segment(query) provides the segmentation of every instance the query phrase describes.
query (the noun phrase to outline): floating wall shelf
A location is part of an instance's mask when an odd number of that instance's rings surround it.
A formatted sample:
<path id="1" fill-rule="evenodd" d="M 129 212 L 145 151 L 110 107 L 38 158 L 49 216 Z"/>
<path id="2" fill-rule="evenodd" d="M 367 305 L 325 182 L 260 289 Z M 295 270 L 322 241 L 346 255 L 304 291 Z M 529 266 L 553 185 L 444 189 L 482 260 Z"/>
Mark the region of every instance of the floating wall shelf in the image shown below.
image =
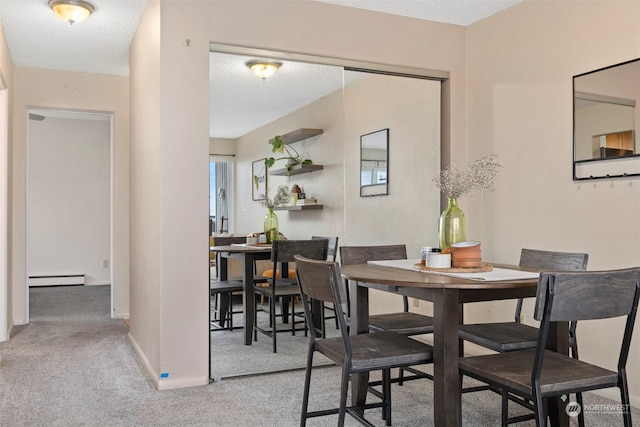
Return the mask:
<path id="1" fill-rule="evenodd" d="M 274 208 L 274 210 L 279 210 L 298 211 L 304 210 L 319 209 L 323 209 L 323 205 L 319 204 L 315 204 L 317 205 L 303 205 L 287 206 L 283 206 Z"/>
<path id="2" fill-rule="evenodd" d="M 297 130 L 296 130 L 280 136 L 282 140 L 283 144 L 287 145 L 307 139 L 319 135 L 323 133 L 323 129 L 314 129 L 302 128 Z M 275 138 L 273 138 L 268 142 L 271 144 L 274 142 Z"/>
<path id="3" fill-rule="evenodd" d="M 278 169 L 270 171 L 270 175 L 279 176 L 289 176 L 312 172 L 323 169 L 323 165 L 307 164 L 300 164 L 292 166 L 289 171 L 287 168 Z"/>

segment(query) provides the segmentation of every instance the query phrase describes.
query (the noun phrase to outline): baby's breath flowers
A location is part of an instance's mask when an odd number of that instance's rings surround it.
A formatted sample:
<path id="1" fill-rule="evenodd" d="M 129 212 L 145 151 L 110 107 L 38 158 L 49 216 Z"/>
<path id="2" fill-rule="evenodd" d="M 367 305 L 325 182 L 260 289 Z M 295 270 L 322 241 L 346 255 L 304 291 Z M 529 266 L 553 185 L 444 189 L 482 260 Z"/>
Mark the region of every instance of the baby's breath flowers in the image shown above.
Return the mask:
<path id="1" fill-rule="evenodd" d="M 271 209 L 285 205 L 290 201 L 290 190 L 288 186 L 284 185 L 280 185 L 275 195 L 272 199 L 268 197 L 268 194 L 263 194 L 264 198 L 260 203 L 264 207 Z"/>
<path id="2" fill-rule="evenodd" d="M 496 161 L 494 154 L 481 154 L 472 161 L 467 164 L 467 169 L 462 170 L 456 165 L 452 163 L 447 169 L 441 171 L 440 176 L 433 180 L 440 191 L 449 197 L 458 198 L 466 196 L 473 197 L 473 191 L 477 189 L 484 198 L 488 192 L 495 192 L 494 179 L 502 165 Z"/>

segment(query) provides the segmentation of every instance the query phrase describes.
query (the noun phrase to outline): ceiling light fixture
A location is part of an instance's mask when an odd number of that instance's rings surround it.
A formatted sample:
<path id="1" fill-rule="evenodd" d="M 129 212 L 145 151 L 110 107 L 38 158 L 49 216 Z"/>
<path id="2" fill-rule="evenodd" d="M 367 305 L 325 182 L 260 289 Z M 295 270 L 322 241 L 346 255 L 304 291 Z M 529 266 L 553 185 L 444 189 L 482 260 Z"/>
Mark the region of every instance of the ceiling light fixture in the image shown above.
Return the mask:
<path id="1" fill-rule="evenodd" d="M 250 61 L 246 63 L 246 66 L 250 68 L 252 72 L 263 80 L 263 82 L 274 74 L 283 63 L 258 61 Z"/>
<path id="2" fill-rule="evenodd" d="M 94 7 L 89 3 L 82 0 L 49 0 L 48 5 L 59 17 L 71 24 L 85 20 L 94 11 Z"/>

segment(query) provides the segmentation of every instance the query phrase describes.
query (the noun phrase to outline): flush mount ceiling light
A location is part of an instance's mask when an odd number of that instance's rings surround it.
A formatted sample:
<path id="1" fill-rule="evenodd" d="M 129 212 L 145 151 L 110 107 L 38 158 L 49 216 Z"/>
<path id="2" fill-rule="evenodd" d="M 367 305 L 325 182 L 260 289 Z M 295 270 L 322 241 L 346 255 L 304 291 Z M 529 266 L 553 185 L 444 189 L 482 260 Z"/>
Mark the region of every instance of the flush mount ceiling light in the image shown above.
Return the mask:
<path id="1" fill-rule="evenodd" d="M 80 0 L 49 0 L 48 5 L 59 17 L 71 24 L 85 20 L 94 10 L 94 8 L 90 3 Z"/>
<path id="2" fill-rule="evenodd" d="M 250 68 L 252 72 L 263 80 L 263 82 L 274 74 L 283 63 L 272 62 L 256 61 L 250 61 L 246 63 L 246 66 Z"/>

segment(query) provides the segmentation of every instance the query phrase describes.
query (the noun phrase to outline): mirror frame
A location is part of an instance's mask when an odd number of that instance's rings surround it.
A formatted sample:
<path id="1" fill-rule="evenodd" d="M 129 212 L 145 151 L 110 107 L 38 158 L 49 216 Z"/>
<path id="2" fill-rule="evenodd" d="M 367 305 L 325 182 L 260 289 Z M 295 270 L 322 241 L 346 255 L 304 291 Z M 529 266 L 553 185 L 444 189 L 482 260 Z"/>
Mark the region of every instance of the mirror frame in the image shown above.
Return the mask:
<path id="1" fill-rule="evenodd" d="M 605 93 L 586 93 L 579 87 L 577 88 L 576 80 L 587 76 L 593 77 L 597 72 L 605 76 L 607 71 L 633 64 L 640 66 L 640 58 L 638 58 L 573 76 L 572 82 L 573 120 L 573 181 L 616 178 L 624 178 L 634 176 L 640 176 L 640 155 L 636 140 L 636 136 L 640 112 L 636 109 L 634 113 L 633 129 L 620 129 L 616 132 L 602 132 L 601 136 L 626 133 L 631 131 L 634 150 L 632 154 L 617 154 L 586 159 L 578 159 L 579 145 L 576 115 L 578 108 L 578 100 L 585 100 L 607 104 L 637 107 L 640 100 L 640 73 L 638 73 L 638 88 L 629 88 L 629 93 L 625 93 L 623 98 L 620 93 L 611 94 Z"/>
<path id="2" fill-rule="evenodd" d="M 360 177 L 359 181 L 360 187 L 360 197 L 367 197 L 389 195 L 389 128 L 386 128 L 366 134 L 360 136 L 360 169 L 359 167 Z M 369 159 L 363 158 L 364 145 L 373 141 L 378 144 L 380 139 L 383 139 L 386 149 L 386 160 L 383 161 L 386 163 L 386 179 L 384 183 L 370 184 L 363 185 L 362 181 L 363 163 L 366 161 L 374 161 L 381 162 L 384 160 L 376 159 Z"/>

